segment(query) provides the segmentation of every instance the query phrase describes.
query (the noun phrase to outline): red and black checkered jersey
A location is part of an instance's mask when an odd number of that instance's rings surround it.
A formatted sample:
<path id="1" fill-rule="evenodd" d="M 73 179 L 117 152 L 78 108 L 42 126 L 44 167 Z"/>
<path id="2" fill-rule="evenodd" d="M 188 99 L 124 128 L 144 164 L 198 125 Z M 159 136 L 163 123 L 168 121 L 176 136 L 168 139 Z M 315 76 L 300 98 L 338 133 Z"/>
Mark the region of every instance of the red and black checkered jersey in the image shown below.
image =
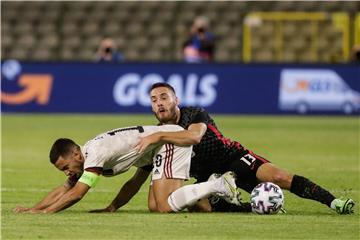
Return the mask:
<path id="1" fill-rule="evenodd" d="M 214 121 L 204 109 L 199 107 L 183 107 L 179 109 L 181 113 L 178 125 L 179 125 L 186 129 L 192 124 L 197 123 L 203 123 L 207 125 L 207 129 L 200 143 L 192 147 L 195 154 L 192 158 L 191 165 L 191 175 L 197 178 L 204 178 L 201 176 L 206 176 L 214 172 L 218 172 L 226 162 L 230 161 L 234 157 L 244 150 L 243 146 L 238 142 L 225 138 L 221 132 L 218 129 Z"/>

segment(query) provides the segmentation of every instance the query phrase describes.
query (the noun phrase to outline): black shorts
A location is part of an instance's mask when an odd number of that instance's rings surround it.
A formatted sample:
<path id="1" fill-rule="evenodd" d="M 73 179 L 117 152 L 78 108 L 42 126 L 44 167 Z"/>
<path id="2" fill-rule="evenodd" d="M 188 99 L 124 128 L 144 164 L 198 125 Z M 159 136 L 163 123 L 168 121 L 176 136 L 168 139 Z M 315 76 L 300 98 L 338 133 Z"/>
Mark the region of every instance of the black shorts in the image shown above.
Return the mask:
<path id="1" fill-rule="evenodd" d="M 217 161 L 213 160 L 206 164 L 198 165 L 201 167 L 195 168 L 191 167 L 193 171 L 192 176 L 196 178 L 197 182 L 204 182 L 208 180 L 209 176 L 213 173 L 217 173 L 222 174 L 228 171 L 234 171 L 237 177 L 236 185 L 247 192 L 251 192 L 255 186 L 259 183 L 256 177 L 256 173 L 258 169 L 261 165 L 265 163 L 270 163 L 267 159 L 257 155 L 250 150 L 244 150 L 234 154 L 225 161 Z"/>
<path id="2" fill-rule="evenodd" d="M 226 171 L 234 171 L 237 177 L 236 185 L 247 192 L 251 192 L 258 183 L 258 181 L 256 177 L 256 173 L 259 167 L 264 164 L 271 162 L 266 159 L 254 153 L 250 150 L 246 150 L 231 160 L 225 167 Z"/>

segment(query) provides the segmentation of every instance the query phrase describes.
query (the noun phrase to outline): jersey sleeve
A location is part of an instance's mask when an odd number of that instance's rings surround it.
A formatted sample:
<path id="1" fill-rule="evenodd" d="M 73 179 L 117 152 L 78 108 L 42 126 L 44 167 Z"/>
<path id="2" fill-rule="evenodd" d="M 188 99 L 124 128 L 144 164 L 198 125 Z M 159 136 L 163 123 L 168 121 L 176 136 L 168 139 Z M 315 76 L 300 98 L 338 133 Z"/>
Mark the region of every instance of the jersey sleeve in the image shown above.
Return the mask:
<path id="1" fill-rule="evenodd" d="M 105 153 L 106 155 L 106 149 L 96 145 L 95 143 L 89 143 L 88 145 L 84 146 L 84 153 L 83 153 L 85 158 L 84 165 L 84 170 L 97 173 L 100 174 L 102 173 L 103 166 L 106 158 Z"/>
<path id="2" fill-rule="evenodd" d="M 193 117 L 191 121 L 191 124 L 198 123 L 203 123 L 207 124 L 208 118 L 209 120 L 209 116 L 208 113 L 204 110 L 199 111 L 197 114 L 196 113 Z"/>

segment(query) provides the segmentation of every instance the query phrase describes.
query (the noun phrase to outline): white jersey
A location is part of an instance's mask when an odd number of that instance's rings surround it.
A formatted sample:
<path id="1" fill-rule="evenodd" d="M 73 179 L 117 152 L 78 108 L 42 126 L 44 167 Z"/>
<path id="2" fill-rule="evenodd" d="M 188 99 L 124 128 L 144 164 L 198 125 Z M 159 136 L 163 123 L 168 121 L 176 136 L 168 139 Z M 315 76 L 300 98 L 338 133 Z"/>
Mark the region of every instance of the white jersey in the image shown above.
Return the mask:
<path id="1" fill-rule="evenodd" d="M 128 170 L 132 166 L 143 167 L 153 163 L 154 154 L 161 148 L 162 144 L 157 144 L 151 145 L 141 154 L 137 153 L 134 148 L 137 144 L 140 137 L 144 137 L 156 132 L 163 131 L 171 132 L 174 131 L 180 131 L 184 129 L 177 125 L 163 125 L 161 126 L 138 126 L 115 129 L 99 135 L 85 144 L 81 149 L 83 155 L 85 159 L 84 166 L 84 170 L 91 168 L 101 168 L 103 176 L 111 176 L 119 174 Z"/>

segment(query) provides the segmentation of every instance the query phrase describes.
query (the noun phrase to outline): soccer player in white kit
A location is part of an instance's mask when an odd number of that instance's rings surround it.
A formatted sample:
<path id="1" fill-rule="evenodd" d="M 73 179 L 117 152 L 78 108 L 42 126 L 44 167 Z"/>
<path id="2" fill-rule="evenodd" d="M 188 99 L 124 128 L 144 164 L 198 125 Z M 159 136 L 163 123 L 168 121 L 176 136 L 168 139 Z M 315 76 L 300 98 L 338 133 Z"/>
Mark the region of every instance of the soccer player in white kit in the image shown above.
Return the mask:
<path id="1" fill-rule="evenodd" d="M 13 212 L 48 213 L 58 212 L 71 206 L 83 198 L 90 188 L 95 187 L 101 175 L 106 176 L 114 176 L 125 172 L 132 166 L 139 167 L 134 176 L 124 184 L 117 196 L 107 210 L 114 211 L 128 202 L 138 191 L 152 170 L 152 183 L 149 193 L 148 205 L 151 211 L 162 212 L 176 212 L 193 205 L 199 200 L 214 194 L 224 195 L 236 202 L 239 194 L 236 190 L 235 177 L 232 172 L 228 172 L 217 179 L 203 183 L 184 186 L 184 181 L 189 178 L 190 165 L 192 150 L 192 146 L 175 146 L 171 144 L 154 144 L 141 151 L 135 147 L 141 138 L 160 131 L 182 131 L 182 127 L 175 125 L 165 125 L 163 126 L 138 126 L 115 129 L 99 135 L 81 147 L 70 139 L 62 138 L 55 141 L 50 152 L 50 160 L 57 168 L 69 176 L 65 184 L 55 189 L 32 208 L 16 207 Z"/>

